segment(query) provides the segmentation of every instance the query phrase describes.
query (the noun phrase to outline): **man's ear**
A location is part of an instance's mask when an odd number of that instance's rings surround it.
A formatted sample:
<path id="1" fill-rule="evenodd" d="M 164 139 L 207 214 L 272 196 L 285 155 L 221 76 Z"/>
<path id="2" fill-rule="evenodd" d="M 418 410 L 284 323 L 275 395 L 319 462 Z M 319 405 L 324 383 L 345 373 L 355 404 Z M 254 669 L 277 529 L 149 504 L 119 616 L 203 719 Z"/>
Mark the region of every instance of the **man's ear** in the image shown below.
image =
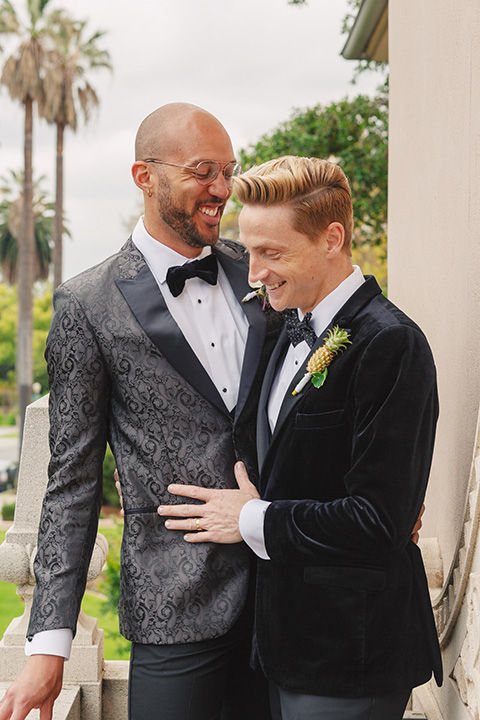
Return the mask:
<path id="1" fill-rule="evenodd" d="M 144 192 L 151 197 L 152 189 L 151 170 L 148 164 L 142 161 L 136 161 L 132 166 L 131 170 L 133 179 L 138 188 Z"/>
<path id="2" fill-rule="evenodd" d="M 326 229 L 326 240 L 327 252 L 331 257 L 335 257 L 343 250 L 345 235 L 345 230 L 342 224 L 338 222 L 331 222 Z"/>

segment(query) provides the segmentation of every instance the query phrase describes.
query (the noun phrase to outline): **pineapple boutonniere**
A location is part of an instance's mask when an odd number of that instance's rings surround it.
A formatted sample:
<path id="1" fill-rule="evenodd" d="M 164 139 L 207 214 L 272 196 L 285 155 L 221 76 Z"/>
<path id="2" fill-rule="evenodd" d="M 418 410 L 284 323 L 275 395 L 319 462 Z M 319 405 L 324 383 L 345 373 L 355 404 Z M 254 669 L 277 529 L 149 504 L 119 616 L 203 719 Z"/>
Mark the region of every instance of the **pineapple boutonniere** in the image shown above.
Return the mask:
<path id="1" fill-rule="evenodd" d="M 242 303 L 247 302 L 254 298 L 258 298 L 262 303 L 262 311 L 269 307 L 269 302 L 268 293 L 266 289 L 265 285 L 262 284 L 251 292 L 250 292 L 242 299 Z"/>
<path id="2" fill-rule="evenodd" d="M 315 388 L 321 387 L 324 383 L 328 373 L 328 367 L 333 360 L 334 356 L 346 349 L 347 345 L 351 343 L 349 334 L 347 331 L 336 326 L 333 330 L 329 330 L 326 338 L 324 338 L 324 345 L 317 349 L 310 358 L 307 365 L 307 372 L 297 385 L 292 394 L 297 396 L 310 379 Z"/>

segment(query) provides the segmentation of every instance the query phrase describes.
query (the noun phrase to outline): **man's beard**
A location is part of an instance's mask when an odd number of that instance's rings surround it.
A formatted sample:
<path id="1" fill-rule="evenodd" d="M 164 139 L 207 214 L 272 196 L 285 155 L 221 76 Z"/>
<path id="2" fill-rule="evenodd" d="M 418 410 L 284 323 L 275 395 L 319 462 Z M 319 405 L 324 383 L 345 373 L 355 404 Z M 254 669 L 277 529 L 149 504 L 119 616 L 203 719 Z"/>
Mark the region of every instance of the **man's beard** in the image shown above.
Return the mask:
<path id="1" fill-rule="evenodd" d="M 209 237 L 205 237 L 199 232 L 192 215 L 173 205 L 170 192 L 166 188 L 159 198 L 158 211 L 163 222 L 167 225 L 189 246 L 195 248 L 202 248 L 216 243 L 219 236 L 219 226 L 217 226 L 216 235 L 212 241 Z M 223 200 L 212 196 L 208 201 L 216 203 L 223 203 Z M 197 207 L 202 204 L 198 202 Z"/>

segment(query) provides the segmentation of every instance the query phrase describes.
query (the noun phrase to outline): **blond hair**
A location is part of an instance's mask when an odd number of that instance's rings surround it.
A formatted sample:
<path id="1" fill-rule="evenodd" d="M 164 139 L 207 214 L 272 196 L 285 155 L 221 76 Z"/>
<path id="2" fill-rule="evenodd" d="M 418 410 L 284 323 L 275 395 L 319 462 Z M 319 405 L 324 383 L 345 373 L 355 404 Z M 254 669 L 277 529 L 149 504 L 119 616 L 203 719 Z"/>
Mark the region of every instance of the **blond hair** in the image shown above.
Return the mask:
<path id="1" fill-rule="evenodd" d="M 353 212 L 350 187 L 343 170 L 337 165 L 323 159 L 292 156 L 284 156 L 254 167 L 234 180 L 234 190 L 237 197 L 244 205 L 255 204 L 270 205 L 281 204 L 291 207 L 293 214 L 293 229 L 313 239 L 326 229 L 331 222 L 339 222 L 345 229 L 344 249 L 350 252 L 353 228 Z"/>

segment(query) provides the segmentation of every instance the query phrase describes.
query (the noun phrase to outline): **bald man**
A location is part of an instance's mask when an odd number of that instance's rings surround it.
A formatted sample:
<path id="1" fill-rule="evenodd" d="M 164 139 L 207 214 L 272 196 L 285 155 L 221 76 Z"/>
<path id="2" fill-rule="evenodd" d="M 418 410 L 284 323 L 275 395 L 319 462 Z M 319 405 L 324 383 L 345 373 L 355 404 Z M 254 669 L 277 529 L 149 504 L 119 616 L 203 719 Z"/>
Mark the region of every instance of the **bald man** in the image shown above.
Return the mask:
<path id="1" fill-rule="evenodd" d="M 247 262 L 236 243 L 218 241 L 220 220 L 239 169 L 227 131 L 213 115 L 193 105 L 177 103 L 159 108 L 143 121 L 137 133 L 132 176 L 144 195 L 145 212 L 120 252 L 57 288 L 54 299 L 55 313 L 46 349 L 50 378 L 51 457 L 48 486 L 41 517 L 35 571 L 37 581 L 26 646 L 28 664 L 8 691 L 0 708 L 0 720 L 23 720 L 31 708 L 40 706 L 42 720 L 51 718 L 53 704 L 61 688 L 64 659 L 69 657 L 97 528 L 102 492 L 102 462 L 107 441 L 113 450 L 121 479 L 125 518 L 121 568 L 120 631 L 132 644 L 129 690 L 129 720 L 259 720 L 270 717 L 262 678 L 254 676 L 248 666 L 251 631 L 250 592 L 251 559 L 246 545 L 186 544 L 179 534 L 169 533 L 155 510 L 168 499 L 167 486 L 173 482 L 216 488 L 235 488 L 233 465 L 241 457 L 255 479 L 254 413 L 264 367 L 276 335 L 275 318 L 262 312 L 260 303 L 240 303 L 249 290 Z"/>

